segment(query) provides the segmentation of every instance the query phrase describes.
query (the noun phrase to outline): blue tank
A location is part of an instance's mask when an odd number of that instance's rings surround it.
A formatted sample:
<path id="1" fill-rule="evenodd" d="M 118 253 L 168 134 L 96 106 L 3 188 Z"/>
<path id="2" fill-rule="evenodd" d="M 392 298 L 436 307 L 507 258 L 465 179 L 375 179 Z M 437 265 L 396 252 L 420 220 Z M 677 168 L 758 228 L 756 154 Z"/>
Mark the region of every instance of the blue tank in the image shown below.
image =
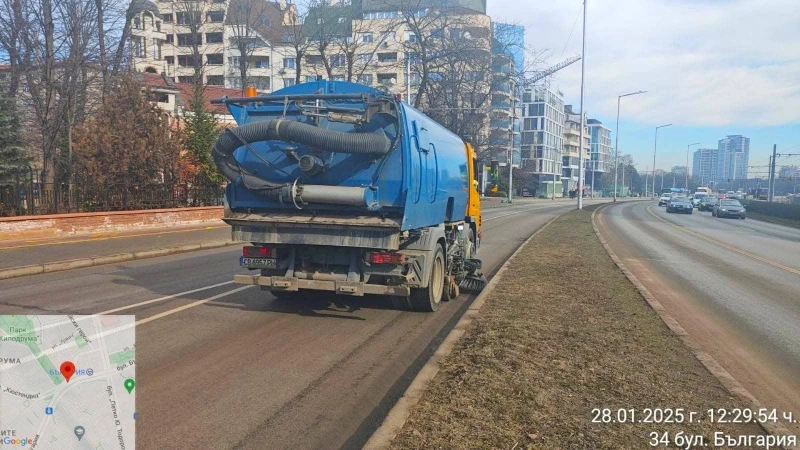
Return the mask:
<path id="1" fill-rule="evenodd" d="M 342 217 L 346 221 L 348 217 L 382 217 L 394 219 L 404 231 L 465 220 L 469 192 L 467 151 L 461 139 L 419 111 L 382 91 L 355 83 L 327 81 L 318 81 L 295 85 L 255 99 L 223 99 L 240 128 L 227 131 L 231 158 L 222 165 L 215 154 L 215 160 L 231 181 L 226 188 L 226 203 L 233 212 L 289 215 L 299 210 Z M 252 124 L 265 121 L 260 140 L 249 141 L 236 133 Z M 304 124 L 291 131 L 289 121 Z M 351 143 L 356 138 L 368 139 L 370 143 Z M 374 151 L 378 146 L 383 139 L 387 147 Z M 287 134 L 298 137 L 280 138 Z"/>

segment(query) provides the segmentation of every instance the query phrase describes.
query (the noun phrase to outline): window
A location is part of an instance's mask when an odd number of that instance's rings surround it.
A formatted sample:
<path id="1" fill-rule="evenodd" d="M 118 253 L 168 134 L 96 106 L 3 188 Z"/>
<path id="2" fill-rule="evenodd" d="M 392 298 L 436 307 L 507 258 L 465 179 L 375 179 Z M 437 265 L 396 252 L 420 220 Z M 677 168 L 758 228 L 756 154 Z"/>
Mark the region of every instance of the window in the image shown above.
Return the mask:
<path id="1" fill-rule="evenodd" d="M 132 40 L 133 50 L 133 52 L 135 57 L 143 57 L 143 47 L 141 39 L 137 37 Z"/>
<path id="2" fill-rule="evenodd" d="M 215 43 L 223 43 L 223 33 L 221 32 L 217 32 L 213 33 L 206 33 L 206 43 L 210 44 Z"/>
<path id="3" fill-rule="evenodd" d="M 344 24 L 346 21 L 347 20 L 343 17 L 338 17 L 338 19 L 337 20 L 339 24 Z"/>
<path id="4" fill-rule="evenodd" d="M 421 77 L 419 73 L 411 73 L 409 79 L 409 84 L 412 86 L 417 86 L 419 85 L 421 81 Z"/>
<path id="5" fill-rule="evenodd" d="M 293 42 L 293 35 L 290 33 L 285 33 L 281 35 L 280 41 L 283 43 L 289 43 Z"/>
<path id="6" fill-rule="evenodd" d="M 330 56 L 330 65 L 333 67 L 338 67 L 345 66 L 346 64 L 346 59 L 344 54 L 336 54 Z"/>
<path id="7" fill-rule="evenodd" d="M 271 22 L 270 18 L 266 17 L 263 17 L 260 21 L 261 25 L 268 27 L 271 26 Z"/>
<path id="8" fill-rule="evenodd" d="M 166 37 L 166 42 L 172 44 L 174 44 L 174 35 L 172 34 L 168 34 Z"/>
<path id="9" fill-rule="evenodd" d="M 296 82 L 295 78 L 283 78 L 284 87 L 288 87 L 293 86 L 297 83 Z"/>
<path id="10" fill-rule="evenodd" d="M 162 19 L 164 23 L 172 23 L 173 19 L 173 14 L 171 13 L 169 14 L 164 14 L 162 15 Z"/>
<path id="11" fill-rule="evenodd" d="M 361 37 L 360 41 L 364 43 L 369 43 L 373 42 L 373 33 L 369 32 L 365 32 L 367 33 L 361 33 Z"/>
<path id="12" fill-rule="evenodd" d="M 270 67 L 270 63 L 268 58 L 259 58 L 254 61 L 254 67 L 258 69 L 266 69 Z"/>
<path id="13" fill-rule="evenodd" d="M 461 37 L 461 30 L 457 28 L 454 28 L 450 30 L 450 35 L 451 39 L 460 39 Z"/>
<path id="14" fill-rule="evenodd" d="M 255 86 L 258 91 L 266 91 L 270 89 L 270 76 L 263 76 L 259 77 L 249 77 L 249 83 Z"/>
<path id="15" fill-rule="evenodd" d="M 165 93 L 154 93 L 153 96 L 154 96 L 154 100 L 158 102 L 159 103 L 169 103 L 170 101 L 170 95 Z"/>
<path id="16" fill-rule="evenodd" d="M 378 53 L 378 61 L 381 63 L 396 63 L 397 61 L 397 55 L 396 51 L 391 53 Z"/>
<path id="17" fill-rule="evenodd" d="M 225 15 L 224 11 L 209 11 L 207 14 L 207 21 L 213 23 L 220 23 L 224 21 L 224 17 Z"/>
<path id="18" fill-rule="evenodd" d="M 191 34 L 177 34 L 178 42 L 178 46 L 191 46 L 195 45 L 194 36 Z M 202 45 L 202 35 L 198 34 L 197 39 L 196 45 Z"/>
<path id="19" fill-rule="evenodd" d="M 194 67 L 194 59 L 192 55 L 179 55 L 178 58 L 178 65 L 182 67 Z"/>
<path id="20" fill-rule="evenodd" d="M 331 81 L 345 81 L 345 77 L 342 75 L 334 75 L 333 77 L 332 75 Z"/>
<path id="21" fill-rule="evenodd" d="M 221 75 L 209 75 L 207 78 L 207 85 L 219 86 L 223 86 L 224 84 L 224 77 Z"/>
<path id="22" fill-rule="evenodd" d="M 135 29 L 138 30 L 142 28 L 141 23 L 140 17 L 139 16 L 135 16 L 137 17 L 134 17 L 132 26 L 134 30 Z"/>
<path id="23" fill-rule="evenodd" d="M 373 81 L 373 75 L 371 74 L 363 74 L 358 77 L 358 83 L 366 85 L 372 85 Z"/>
<path id="24" fill-rule="evenodd" d="M 322 64 L 323 61 L 322 56 L 318 55 L 307 55 L 305 59 L 306 64 L 312 65 L 321 64 Z"/>
<path id="25" fill-rule="evenodd" d="M 443 37 L 444 33 L 442 29 L 435 29 L 437 30 L 432 30 L 430 33 L 430 37 L 435 38 L 439 38 Z"/>
<path id="26" fill-rule="evenodd" d="M 296 59 L 294 58 L 283 58 L 283 68 L 289 68 L 293 69 L 296 68 Z"/>
<path id="27" fill-rule="evenodd" d="M 174 65 L 175 61 L 173 56 L 168 56 L 164 58 L 166 63 L 169 65 Z"/>
<path id="28" fill-rule="evenodd" d="M 406 57 L 412 65 L 413 64 L 417 64 L 421 62 L 421 59 L 419 53 L 415 52 L 408 52 Z"/>
<path id="29" fill-rule="evenodd" d="M 310 75 L 305 77 L 306 82 L 315 82 L 322 78 L 316 75 Z"/>
<path id="30" fill-rule="evenodd" d="M 221 54 L 208 54 L 207 57 L 207 64 L 210 65 L 222 65 L 223 63 L 223 55 Z"/>
<path id="31" fill-rule="evenodd" d="M 417 36 L 416 33 L 412 32 L 407 32 L 405 37 L 405 41 L 408 42 L 414 43 L 418 42 Z"/>
<path id="32" fill-rule="evenodd" d="M 396 82 L 396 74 L 392 73 L 393 74 L 378 74 L 377 76 L 377 80 L 379 84 L 395 84 Z"/>
<path id="33" fill-rule="evenodd" d="M 195 20 L 193 21 L 191 20 L 192 16 L 189 12 L 177 12 L 175 15 L 176 21 L 178 25 L 184 25 L 197 24 L 201 23 L 199 13 L 195 13 L 194 16 Z"/>
<path id="34" fill-rule="evenodd" d="M 360 64 L 368 64 L 372 59 L 372 54 L 370 53 L 362 53 L 357 55 L 357 62 Z"/>
<path id="35" fill-rule="evenodd" d="M 192 76 L 179 76 L 178 78 L 178 82 L 180 83 L 189 84 L 193 84 L 194 80 L 194 77 Z"/>

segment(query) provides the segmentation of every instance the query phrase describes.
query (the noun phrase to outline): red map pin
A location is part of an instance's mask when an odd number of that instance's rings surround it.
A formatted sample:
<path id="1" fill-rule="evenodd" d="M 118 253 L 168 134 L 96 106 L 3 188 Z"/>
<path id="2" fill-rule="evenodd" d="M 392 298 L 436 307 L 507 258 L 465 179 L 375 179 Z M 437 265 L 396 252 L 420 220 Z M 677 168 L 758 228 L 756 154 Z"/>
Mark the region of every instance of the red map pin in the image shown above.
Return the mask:
<path id="1" fill-rule="evenodd" d="M 69 382 L 70 378 L 74 375 L 75 371 L 75 364 L 69 361 L 66 361 L 61 364 L 60 369 L 61 374 L 63 375 L 67 382 Z"/>

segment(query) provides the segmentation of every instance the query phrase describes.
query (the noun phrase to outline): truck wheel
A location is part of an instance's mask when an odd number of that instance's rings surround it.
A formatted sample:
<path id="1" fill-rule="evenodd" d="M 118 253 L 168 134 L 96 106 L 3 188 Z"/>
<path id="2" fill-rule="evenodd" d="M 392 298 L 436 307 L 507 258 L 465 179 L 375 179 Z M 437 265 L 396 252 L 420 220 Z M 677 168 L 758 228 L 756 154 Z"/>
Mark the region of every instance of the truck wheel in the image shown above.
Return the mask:
<path id="1" fill-rule="evenodd" d="M 409 297 L 405 296 L 391 296 L 392 306 L 396 309 L 404 311 L 407 311 L 412 309 L 410 302 Z"/>
<path id="2" fill-rule="evenodd" d="M 437 245 L 433 258 L 428 286 L 427 288 L 417 289 L 412 290 L 410 298 L 410 302 L 413 309 L 420 311 L 433 312 L 439 308 L 444 291 L 445 272 L 446 272 L 444 255 L 441 247 Z"/>

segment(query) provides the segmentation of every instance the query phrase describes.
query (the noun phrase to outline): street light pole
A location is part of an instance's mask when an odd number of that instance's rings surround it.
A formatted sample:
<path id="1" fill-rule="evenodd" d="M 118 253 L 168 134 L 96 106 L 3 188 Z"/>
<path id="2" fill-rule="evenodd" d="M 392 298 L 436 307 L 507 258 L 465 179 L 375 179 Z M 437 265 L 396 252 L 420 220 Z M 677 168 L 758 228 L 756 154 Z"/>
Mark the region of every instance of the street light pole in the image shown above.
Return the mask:
<path id="1" fill-rule="evenodd" d="M 634 95 L 642 94 L 648 91 L 638 91 L 618 96 L 618 104 L 616 126 L 615 151 L 615 167 L 614 190 L 613 201 L 616 202 L 617 201 L 618 179 L 618 165 L 619 151 L 618 147 L 619 137 L 619 126 L 620 108 L 620 104 L 621 98 Z M 624 180 L 623 183 L 624 186 Z"/>
<path id="2" fill-rule="evenodd" d="M 657 141 L 658 129 L 661 128 L 667 127 L 673 125 L 671 124 L 664 124 L 666 125 L 657 126 L 655 129 L 654 147 L 653 170 L 653 177 L 652 194 L 654 194 L 656 185 L 655 184 L 655 171 L 656 159 L 657 145 Z M 662 177 L 662 183 L 663 181 L 663 175 Z"/>
<path id="3" fill-rule="evenodd" d="M 585 78 L 585 61 L 586 39 L 586 22 L 587 0 L 583 0 L 583 23 L 582 42 L 581 65 L 581 77 L 580 100 L 580 112 L 581 118 L 579 138 L 579 173 L 577 199 L 577 209 L 581 211 L 583 204 L 582 198 L 583 194 L 584 172 L 583 144 L 584 138 L 585 119 L 584 102 Z"/>
<path id="4" fill-rule="evenodd" d="M 685 188 L 688 193 L 688 183 L 689 163 L 689 151 L 690 147 L 696 145 L 700 145 L 700 143 L 687 144 L 686 168 L 686 173 Z"/>

